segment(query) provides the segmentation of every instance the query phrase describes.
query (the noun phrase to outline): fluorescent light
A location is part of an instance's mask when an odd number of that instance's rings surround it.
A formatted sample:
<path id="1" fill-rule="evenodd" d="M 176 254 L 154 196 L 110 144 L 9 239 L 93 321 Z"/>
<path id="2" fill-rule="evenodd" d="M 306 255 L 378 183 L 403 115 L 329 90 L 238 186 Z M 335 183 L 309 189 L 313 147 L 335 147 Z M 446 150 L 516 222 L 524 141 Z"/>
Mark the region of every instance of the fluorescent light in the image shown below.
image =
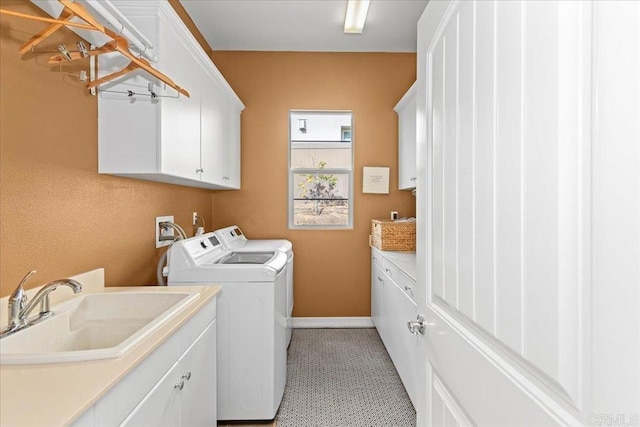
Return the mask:
<path id="1" fill-rule="evenodd" d="M 344 26 L 344 33 L 353 34 L 361 34 L 365 23 L 370 1 L 371 0 L 348 0 Z"/>

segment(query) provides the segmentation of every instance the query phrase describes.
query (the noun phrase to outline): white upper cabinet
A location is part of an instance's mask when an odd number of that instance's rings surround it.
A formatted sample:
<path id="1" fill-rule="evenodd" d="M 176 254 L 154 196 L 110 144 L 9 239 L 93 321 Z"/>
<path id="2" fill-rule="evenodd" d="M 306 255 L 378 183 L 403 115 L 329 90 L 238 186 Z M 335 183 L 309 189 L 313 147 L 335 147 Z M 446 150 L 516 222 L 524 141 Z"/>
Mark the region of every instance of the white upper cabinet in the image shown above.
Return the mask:
<path id="1" fill-rule="evenodd" d="M 190 97 L 183 96 L 146 73 L 138 71 L 99 88 L 99 172 L 109 174 L 182 185 L 214 189 L 240 189 L 240 114 L 245 107 L 167 1 L 118 1 L 112 3 L 132 24 L 152 42 L 158 61 L 154 66 L 190 93 Z M 122 55 L 101 55 L 98 62 L 99 77 L 110 74 L 127 64 Z"/>
<path id="2" fill-rule="evenodd" d="M 405 94 L 395 107 L 394 109 L 398 115 L 398 186 L 400 190 L 411 189 L 416 188 L 416 89 L 414 83 Z"/>
<path id="3" fill-rule="evenodd" d="M 206 83 L 202 95 L 201 148 L 201 169 L 203 180 L 214 182 L 220 182 L 227 188 L 240 189 L 240 144 L 234 142 L 240 140 L 240 115 L 242 107 L 225 95 L 225 89 L 210 72 L 205 72 L 204 77 Z"/>

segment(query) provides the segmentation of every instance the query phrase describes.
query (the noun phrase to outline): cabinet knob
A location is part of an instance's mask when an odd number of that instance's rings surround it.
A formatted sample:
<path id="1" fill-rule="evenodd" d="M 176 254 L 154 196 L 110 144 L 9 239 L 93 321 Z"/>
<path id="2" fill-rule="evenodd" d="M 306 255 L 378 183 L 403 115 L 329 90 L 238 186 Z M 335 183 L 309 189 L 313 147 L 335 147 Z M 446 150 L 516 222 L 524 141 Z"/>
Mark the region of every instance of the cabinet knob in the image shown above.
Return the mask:
<path id="1" fill-rule="evenodd" d="M 231 179 L 227 176 L 223 176 L 223 180 L 229 181 L 227 180 Z"/>
<path id="2" fill-rule="evenodd" d="M 404 287 L 405 291 L 406 291 L 411 294 L 412 299 L 414 296 L 412 288 L 409 286 L 405 285 Z"/>
<path id="3" fill-rule="evenodd" d="M 385 281 L 380 277 L 378 275 L 377 279 L 378 277 L 378 281 L 383 282 Z"/>
<path id="4" fill-rule="evenodd" d="M 200 169 L 196 169 L 197 174 L 198 172 L 200 173 L 204 173 L 204 169 L 202 168 L 198 168 Z"/>
<path id="5" fill-rule="evenodd" d="M 389 268 L 385 268 L 385 272 L 390 275 L 391 275 L 391 270 Z"/>
<path id="6" fill-rule="evenodd" d="M 187 380 L 187 381 L 190 380 L 191 376 L 191 371 L 188 372 L 182 376 L 182 379 Z"/>
<path id="7" fill-rule="evenodd" d="M 181 382 L 177 384 L 174 386 L 174 389 L 177 389 L 181 391 L 184 387 L 184 380 L 183 381 L 179 381 Z"/>

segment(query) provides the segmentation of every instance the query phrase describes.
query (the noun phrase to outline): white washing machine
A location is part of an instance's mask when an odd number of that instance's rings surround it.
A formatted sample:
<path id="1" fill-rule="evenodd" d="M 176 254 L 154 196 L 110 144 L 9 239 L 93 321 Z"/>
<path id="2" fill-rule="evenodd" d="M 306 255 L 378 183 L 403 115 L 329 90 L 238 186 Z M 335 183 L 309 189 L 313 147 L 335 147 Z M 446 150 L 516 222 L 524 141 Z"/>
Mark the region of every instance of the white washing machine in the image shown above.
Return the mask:
<path id="1" fill-rule="evenodd" d="M 226 250 L 213 233 L 174 242 L 169 251 L 168 262 L 168 286 L 203 284 L 221 285 L 223 289 L 217 304 L 217 411 L 219 420 L 269 420 L 275 417 L 283 395 L 286 379 L 287 344 L 286 339 L 286 277 L 287 257 L 285 253 L 276 250 L 266 251 L 236 252 Z"/>
<path id="2" fill-rule="evenodd" d="M 292 332 L 292 316 L 294 301 L 293 291 L 294 287 L 294 272 L 293 265 L 294 255 L 291 241 L 283 239 L 248 239 L 237 225 L 228 227 L 216 230 L 214 233 L 226 249 L 232 251 L 245 252 L 278 250 L 284 252 L 287 256 L 287 306 L 287 347 L 290 343 Z"/>

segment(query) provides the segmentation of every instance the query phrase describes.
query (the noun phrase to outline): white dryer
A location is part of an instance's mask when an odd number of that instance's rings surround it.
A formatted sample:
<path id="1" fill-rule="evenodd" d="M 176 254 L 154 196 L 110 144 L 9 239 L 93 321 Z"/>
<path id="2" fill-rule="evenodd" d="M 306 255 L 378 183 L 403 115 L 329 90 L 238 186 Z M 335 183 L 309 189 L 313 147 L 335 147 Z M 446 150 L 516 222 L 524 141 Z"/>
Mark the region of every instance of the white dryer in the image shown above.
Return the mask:
<path id="1" fill-rule="evenodd" d="M 219 420 L 269 420 L 275 417 L 283 395 L 286 379 L 287 344 L 286 339 L 286 275 L 287 257 L 285 253 L 276 250 L 266 251 L 239 252 L 227 251 L 212 232 L 176 242 L 170 247 L 168 258 L 168 285 L 212 284 L 222 286 L 222 292 L 217 304 L 217 354 L 211 356 L 211 361 L 217 365 L 217 411 Z"/>
<path id="2" fill-rule="evenodd" d="M 240 252 L 269 251 L 279 250 L 287 255 L 287 270 L 286 274 L 287 278 L 287 306 L 287 346 L 289 345 L 292 333 L 292 316 L 294 301 L 293 291 L 294 289 L 294 256 L 292 244 L 289 240 L 281 239 L 248 239 L 237 225 L 216 230 L 214 233 L 227 250 Z"/>

